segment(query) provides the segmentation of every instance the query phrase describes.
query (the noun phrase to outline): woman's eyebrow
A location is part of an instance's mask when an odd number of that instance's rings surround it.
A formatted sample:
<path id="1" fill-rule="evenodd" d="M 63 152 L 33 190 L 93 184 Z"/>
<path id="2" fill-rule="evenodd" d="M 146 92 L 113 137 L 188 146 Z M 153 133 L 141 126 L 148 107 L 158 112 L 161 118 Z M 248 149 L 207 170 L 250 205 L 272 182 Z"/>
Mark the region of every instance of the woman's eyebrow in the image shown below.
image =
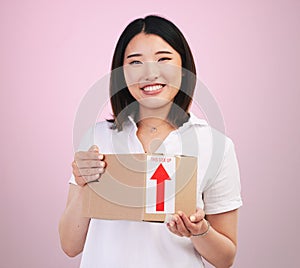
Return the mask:
<path id="1" fill-rule="evenodd" d="M 133 53 L 135 54 L 131 54 L 126 57 L 127 59 L 130 58 L 135 57 L 139 57 L 143 55 L 139 53 Z"/>
<path id="2" fill-rule="evenodd" d="M 168 51 L 159 51 L 155 53 L 155 55 L 160 54 L 174 54 L 172 52 Z"/>
<path id="3" fill-rule="evenodd" d="M 140 57 L 143 55 L 140 53 L 134 53 L 129 55 L 125 58 L 129 59 L 128 58 L 136 57 Z M 158 51 L 154 54 L 156 55 L 161 54 L 173 54 L 173 53 L 169 51 L 164 50 L 162 51 Z"/>

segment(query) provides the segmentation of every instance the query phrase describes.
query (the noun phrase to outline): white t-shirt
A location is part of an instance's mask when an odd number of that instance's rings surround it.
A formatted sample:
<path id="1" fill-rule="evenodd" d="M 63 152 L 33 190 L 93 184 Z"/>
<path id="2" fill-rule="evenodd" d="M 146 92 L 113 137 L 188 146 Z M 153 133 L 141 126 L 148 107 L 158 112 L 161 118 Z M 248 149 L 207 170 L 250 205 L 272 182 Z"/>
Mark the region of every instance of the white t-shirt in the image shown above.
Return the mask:
<path id="1" fill-rule="evenodd" d="M 165 223 L 135 222 L 131 221 L 91 219 L 81 261 L 81 268 L 113 268 L 158 267 L 163 268 L 204 267 L 201 256 L 196 252 L 190 239 L 176 236 L 168 230 Z M 197 206 L 203 208 L 206 214 L 216 214 L 237 209 L 242 205 L 240 190 L 240 179 L 238 165 L 233 143 L 228 137 L 209 126 L 206 121 L 191 114 L 189 121 L 177 130 L 171 132 L 156 152 L 171 155 L 181 155 L 194 156 L 198 158 L 197 190 Z M 103 154 L 114 153 L 144 153 L 143 147 L 136 134 L 137 126 L 130 116 L 123 126 L 123 131 L 111 130 L 111 123 L 107 122 L 97 123 L 94 128 L 89 131 L 81 143 L 79 150 L 86 151 L 95 143 Z M 76 184 L 73 175 L 69 183 Z"/>

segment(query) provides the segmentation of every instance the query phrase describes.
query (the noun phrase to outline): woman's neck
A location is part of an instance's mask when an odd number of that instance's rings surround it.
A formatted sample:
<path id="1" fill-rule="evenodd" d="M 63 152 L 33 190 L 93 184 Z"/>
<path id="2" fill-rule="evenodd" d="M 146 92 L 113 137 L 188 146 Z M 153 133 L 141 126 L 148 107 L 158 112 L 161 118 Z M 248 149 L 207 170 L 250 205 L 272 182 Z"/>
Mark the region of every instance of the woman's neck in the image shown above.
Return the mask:
<path id="1" fill-rule="evenodd" d="M 167 106 L 169 106 L 170 107 L 163 107 L 155 109 L 149 109 L 145 107 L 141 106 L 139 108 L 139 116 L 138 121 L 142 121 L 146 122 L 146 120 L 148 124 L 155 124 L 153 125 L 159 124 L 163 121 L 168 121 L 168 116 L 171 106 L 171 104 Z"/>
<path id="2" fill-rule="evenodd" d="M 156 151 L 161 145 L 170 132 L 176 129 L 168 120 L 168 116 L 169 110 L 165 109 L 145 109 L 145 107 L 140 107 L 140 111 L 138 121 L 137 123 L 138 127 L 137 135 L 143 146 L 145 152 L 152 153 L 156 152 Z"/>

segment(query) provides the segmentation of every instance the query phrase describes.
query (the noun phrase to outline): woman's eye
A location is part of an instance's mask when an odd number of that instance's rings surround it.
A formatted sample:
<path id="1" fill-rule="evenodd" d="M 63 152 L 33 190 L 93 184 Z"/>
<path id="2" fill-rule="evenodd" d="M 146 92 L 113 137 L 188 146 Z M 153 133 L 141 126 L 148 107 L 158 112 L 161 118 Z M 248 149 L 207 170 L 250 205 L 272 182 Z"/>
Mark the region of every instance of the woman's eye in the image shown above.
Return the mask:
<path id="1" fill-rule="evenodd" d="M 133 60 L 135 61 L 132 61 L 128 64 L 132 65 L 141 64 L 143 63 L 141 61 Z"/>
<path id="2" fill-rule="evenodd" d="M 164 57 L 162 58 L 161 58 L 157 61 L 159 62 L 171 60 L 172 59 L 168 57 Z"/>

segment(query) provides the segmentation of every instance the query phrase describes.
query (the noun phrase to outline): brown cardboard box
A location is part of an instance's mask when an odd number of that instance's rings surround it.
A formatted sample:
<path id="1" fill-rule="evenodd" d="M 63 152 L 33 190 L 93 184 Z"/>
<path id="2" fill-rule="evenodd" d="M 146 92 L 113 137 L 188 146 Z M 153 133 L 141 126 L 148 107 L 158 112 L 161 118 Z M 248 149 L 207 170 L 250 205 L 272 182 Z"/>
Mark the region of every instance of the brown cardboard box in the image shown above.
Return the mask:
<path id="1" fill-rule="evenodd" d="M 97 182 L 92 182 L 84 187 L 83 210 L 83 216 L 87 217 L 103 219 L 112 219 L 142 221 L 151 221 L 164 222 L 167 214 L 172 214 L 180 210 L 190 215 L 196 211 L 197 160 L 195 157 L 179 156 L 173 156 L 141 154 L 109 154 L 104 156 L 107 164 L 105 172 Z"/>

